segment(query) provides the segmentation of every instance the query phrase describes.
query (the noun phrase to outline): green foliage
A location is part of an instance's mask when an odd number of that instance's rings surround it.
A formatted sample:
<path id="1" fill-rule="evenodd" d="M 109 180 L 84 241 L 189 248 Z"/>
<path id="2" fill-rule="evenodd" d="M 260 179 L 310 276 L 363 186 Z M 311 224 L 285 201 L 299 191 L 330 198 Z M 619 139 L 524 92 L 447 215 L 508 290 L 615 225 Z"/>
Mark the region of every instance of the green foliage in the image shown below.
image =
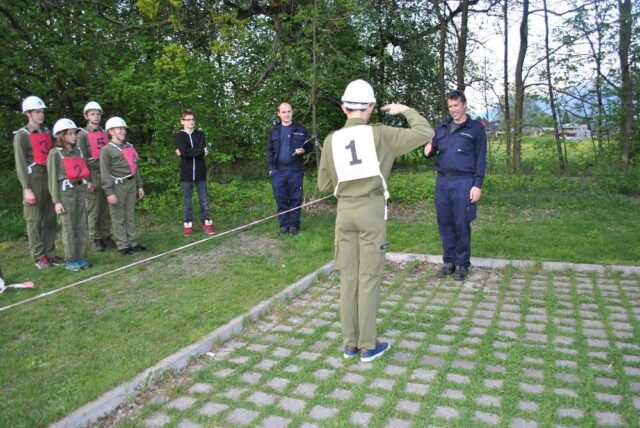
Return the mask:
<path id="1" fill-rule="evenodd" d="M 391 195 L 390 199 L 392 202 L 407 203 L 415 203 L 423 201 L 428 201 L 433 202 L 435 191 L 435 174 L 431 172 L 423 172 L 404 172 L 391 175 L 388 184 L 388 189 Z"/>

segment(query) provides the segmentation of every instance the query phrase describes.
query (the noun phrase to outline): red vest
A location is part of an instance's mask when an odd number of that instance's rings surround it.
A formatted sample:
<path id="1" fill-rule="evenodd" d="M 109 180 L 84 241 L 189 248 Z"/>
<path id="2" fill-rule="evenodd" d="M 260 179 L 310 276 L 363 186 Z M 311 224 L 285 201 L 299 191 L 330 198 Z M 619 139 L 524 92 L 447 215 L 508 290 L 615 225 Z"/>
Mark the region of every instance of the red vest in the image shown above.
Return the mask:
<path id="1" fill-rule="evenodd" d="M 29 137 L 31 145 L 33 157 L 33 162 L 38 165 L 46 165 L 47 159 L 48 154 L 52 147 L 52 140 L 51 135 L 47 132 L 43 132 L 39 133 L 29 133 Z"/>
<path id="2" fill-rule="evenodd" d="M 99 160 L 100 156 L 100 150 L 109 142 L 109 138 L 107 134 L 103 131 L 92 131 L 87 133 L 89 144 L 91 157 L 95 160 Z"/>
<path id="3" fill-rule="evenodd" d="M 137 151 L 132 147 L 128 147 L 121 150 L 130 168 L 132 176 L 136 174 L 137 170 L 137 162 L 139 157 Z"/>
<path id="4" fill-rule="evenodd" d="M 87 166 L 83 158 L 78 156 L 73 156 L 69 157 L 63 157 L 63 162 L 67 178 L 72 181 L 86 180 L 90 174 Z"/>

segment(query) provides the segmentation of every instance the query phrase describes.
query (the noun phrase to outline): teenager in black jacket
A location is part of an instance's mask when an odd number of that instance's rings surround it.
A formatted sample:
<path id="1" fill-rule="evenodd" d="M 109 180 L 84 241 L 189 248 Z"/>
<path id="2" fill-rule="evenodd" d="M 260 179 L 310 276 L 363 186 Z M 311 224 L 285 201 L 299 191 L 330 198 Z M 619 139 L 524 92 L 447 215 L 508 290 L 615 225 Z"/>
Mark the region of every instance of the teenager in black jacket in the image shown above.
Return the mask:
<path id="1" fill-rule="evenodd" d="M 204 132 L 195 129 L 195 116 L 192 110 L 186 109 L 181 112 L 181 120 L 182 130 L 175 134 L 176 148 L 176 155 L 181 156 L 180 176 L 183 199 L 183 207 L 184 217 L 183 232 L 184 236 L 192 235 L 193 227 L 192 197 L 194 184 L 198 192 L 200 208 L 200 218 L 204 233 L 209 234 L 215 234 L 209 214 L 206 177 L 207 173 L 204 158 L 208 153 Z"/>

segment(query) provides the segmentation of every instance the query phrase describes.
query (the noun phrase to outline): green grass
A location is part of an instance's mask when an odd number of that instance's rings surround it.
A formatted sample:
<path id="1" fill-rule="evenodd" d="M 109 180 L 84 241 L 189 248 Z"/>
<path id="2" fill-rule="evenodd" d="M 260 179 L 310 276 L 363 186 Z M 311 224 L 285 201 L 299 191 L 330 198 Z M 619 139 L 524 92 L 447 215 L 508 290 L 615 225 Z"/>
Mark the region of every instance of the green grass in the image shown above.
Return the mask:
<path id="1" fill-rule="evenodd" d="M 0 382 L 3 398 L 0 402 L 0 426 L 45 426 L 239 315 L 333 258 L 333 201 L 306 210 L 303 216 L 303 230 L 297 237 L 278 237 L 275 219 L 244 232 L 209 241 L 183 253 L 172 255 L 0 313 Z M 573 178 L 488 176 L 473 233 L 473 256 L 485 257 L 640 265 L 640 228 L 636 227 L 640 212 L 639 198 L 617 194 L 593 182 Z M 433 205 L 434 173 L 420 166 L 416 172 L 398 170 L 390 179 L 391 215 L 388 223 L 390 251 L 437 254 L 441 252 Z M 9 283 L 30 279 L 36 283 L 36 290 L 9 290 L 0 297 L 1 307 L 120 266 L 128 260 L 113 252 L 90 254 L 91 270 L 71 274 L 60 268 L 37 271 L 31 263 L 25 238 L 0 241 L 5 278 Z M 222 231 L 271 214 L 274 206 L 268 181 L 229 181 L 224 184 L 212 182 L 210 196 L 216 229 Z M 156 254 L 205 236 L 197 235 L 187 240 L 181 236 L 178 195 L 149 195 L 140 208 L 141 242 Z M 20 215 L 7 207 L 11 230 L 20 229 Z M 313 199 L 314 176 L 308 173 L 306 187 L 308 199 Z M 399 326 L 422 319 L 397 319 Z M 15 233 L 3 229 L 0 237 Z"/>

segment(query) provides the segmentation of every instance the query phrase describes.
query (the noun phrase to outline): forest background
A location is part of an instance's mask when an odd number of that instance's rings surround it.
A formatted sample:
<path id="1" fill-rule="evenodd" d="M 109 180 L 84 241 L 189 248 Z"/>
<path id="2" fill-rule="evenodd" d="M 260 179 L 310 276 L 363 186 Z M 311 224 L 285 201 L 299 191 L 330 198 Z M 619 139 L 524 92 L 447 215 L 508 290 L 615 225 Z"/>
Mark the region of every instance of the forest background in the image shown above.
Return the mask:
<path id="1" fill-rule="evenodd" d="M 319 140 L 344 123 L 338 101 L 347 82 L 362 77 L 373 84 L 380 105 L 397 100 L 414 107 L 427 116 L 434 126 L 446 115 L 445 94 L 454 89 L 465 90 L 477 101 L 473 106 L 474 117 L 497 117 L 488 129 L 500 137 L 489 168 L 515 173 L 530 173 L 535 167 L 522 158 L 522 137 L 528 133 L 527 124 L 545 128 L 553 140 L 544 150 L 556 161 L 555 172 L 585 174 L 584 170 L 568 172 L 568 152 L 562 129 L 568 122 L 587 125 L 592 131 L 587 163 L 590 174 L 620 170 L 623 190 L 638 193 L 637 186 L 626 184 L 640 149 L 638 125 L 638 5 L 629 1 L 577 0 L 548 5 L 546 0 L 374 1 L 119 0 L 114 2 L 64 0 L 33 2 L 10 0 L 0 4 L 0 111 L 2 186 L 0 209 L 11 218 L 20 207 L 20 195 L 13 168 L 12 132 L 26 123 L 19 106 L 25 96 L 36 94 L 48 105 L 46 122 L 50 127 L 59 117 L 68 117 L 83 125 L 82 108 L 89 99 L 101 103 L 106 117 L 121 115 L 130 126 L 130 139 L 141 153 L 143 172 L 150 196 L 141 208 L 145 209 L 167 191 L 176 191 L 176 162 L 171 150 L 181 108 L 192 108 L 211 145 L 210 168 L 238 170 L 237 163 L 263 162 L 267 129 L 276 119 L 275 108 L 284 99 L 294 106 L 295 119 L 306 125 Z M 501 57 L 479 59 L 478 52 L 492 32 L 491 52 L 503 52 Z M 514 46 L 518 46 L 516 63 L 508 53 Z M 520 28 L 516 40 L 507 28 Z M 377 116 L 373 119 L 391 122 L 396 119 Z"/>

